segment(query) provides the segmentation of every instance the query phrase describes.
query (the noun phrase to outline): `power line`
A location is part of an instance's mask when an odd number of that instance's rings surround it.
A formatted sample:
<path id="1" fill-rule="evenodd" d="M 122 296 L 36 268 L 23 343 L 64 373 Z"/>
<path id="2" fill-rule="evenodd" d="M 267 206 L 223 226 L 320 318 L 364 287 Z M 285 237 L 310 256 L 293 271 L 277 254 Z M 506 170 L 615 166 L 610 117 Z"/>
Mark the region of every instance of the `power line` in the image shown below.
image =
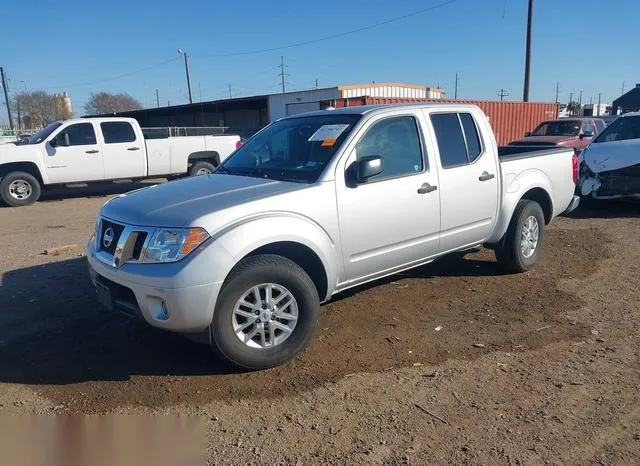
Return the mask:
<path id="1" fill-rule="evenodd" d="M 89 86 L 119 79 L 130 76 L 135 74 L 154 69 L 169 63 L 177 60 L 182 57 L 178 56 L 162 62 L 143 68 L 119 75 L 95 81 L 89 82 L 79 83 L 68 85 L 51 86 L 43 88 L 41 90 L 64 89 L 69 89 L 77 87 Z"/>
<path id="2" fill-rule="evenodd" d="M 229 57 L 231 56 L 250 55 L 282 50 L 314 44 L 320 42 L 343 37 L 357 33 L 373 29 L 378 27 L 396 22 L 431 11 L 438 9 L 457 2 L 459 0 L 449 0 L 444 2 L 403 15 L 355 29 L 322 37 L 315 39 L 274 47 L 245 51 L 241 51 L 225 53 L 205 55 L 199 55 L 196 57 L 205 58 Z"/>

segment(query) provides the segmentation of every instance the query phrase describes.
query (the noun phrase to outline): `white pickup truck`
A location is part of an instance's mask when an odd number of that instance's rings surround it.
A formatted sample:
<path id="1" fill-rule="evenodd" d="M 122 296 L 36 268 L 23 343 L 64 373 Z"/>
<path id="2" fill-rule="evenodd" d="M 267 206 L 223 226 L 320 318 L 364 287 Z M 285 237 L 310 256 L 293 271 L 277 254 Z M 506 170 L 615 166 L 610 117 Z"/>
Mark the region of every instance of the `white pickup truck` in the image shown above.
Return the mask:
<path id="1" fill-rule="evenodd" d="M 146 139 L 137 121 L 131 118 L 99 118 L 74 119 L 51 123 L 23 143 L 0 145 L 0 196 L 5 203 L 14 207 L 27 205 L 37 201 L 43 188 L 58 185 L 99 182 L 127 179 L 137 180 L 146 178 L 182 175 L 198 175 L 210 173 L 242 144 L 239 136 L 221 135 L 166 137 Z"/>
<path id="2" fill-rule="evenodd" d="M 499 263 L 511 271 L 526 271 L 537 263 L 543 243 L 545 227 L 556 216 L 576 207 L 577 158 L 572 147 L 500 156 L 487 116 L 476 106 L 453 104 L 422 104 L 409 106 L 356 107 L 298 115 L 281 119 L 259 132 L 209 175 L 158 185 L 116 197 L 104 205 L 97 219 L 95 233 L 87 245 L 87 256 L 100 301 L 107 307 L 138 317 L 152 326 L 204 338 L 224 359 L 247 370 L 270 367 L 294 358 L 309 342 L 319 316 L 319 303 L 346 289 L 426 263 L 451 252 L 474 249 L 483 245 L 494 249 Z"/>

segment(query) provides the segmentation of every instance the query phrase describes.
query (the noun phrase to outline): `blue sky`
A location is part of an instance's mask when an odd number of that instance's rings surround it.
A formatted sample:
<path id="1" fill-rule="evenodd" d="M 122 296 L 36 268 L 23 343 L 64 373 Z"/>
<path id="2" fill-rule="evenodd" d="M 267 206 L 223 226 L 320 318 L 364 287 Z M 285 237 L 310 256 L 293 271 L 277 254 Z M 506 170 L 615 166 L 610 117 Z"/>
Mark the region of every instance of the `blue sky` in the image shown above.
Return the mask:
<path id="1" fill-rule="evenodd" d="M 282 50 L 229 56 L 215 56 L 289 45 L 341 33 L 389 20 L 442 2 L 446 0 L 397 0 L 393 1 L 329 0 L 318 2 L 245 0 L 241 2 L 188 1 L 179 3 L 164 0 L 83 2 L 60 0 L 53 2 L 23 0 L 2 6 L 3 24 L 0 64 L 8 74 L 10 91 L 45 89 L 51 92 L 70 91 L 76 113 L 80 115 L 91 91 L 129 92 L 145 106 L 155 106 L 155 88 L 159 89 L 161 105 L 187 102 L 183 61 L 176 51 L 179 47 L 189 53 L 194 101 L 229 97 L 228 82 L 234 97 L 277 92 L 279 88 L 278 67 L 282 54 L 288 67 L 287 90 L 310 88 L 317 78 L 320 86 L 369 82 L 395 81 L 444 87 L 452 97 L 456 71 L 459 75 L 459 98 L 497 99 L 497 92 L 504 87 L 514 101 L 522 98 L 525 33 L 527 0 L 459 0 L 437 9 L 346 36 Z M 583 91 L 583 104 L 602 92 L 603 103 L 619 96 L 623 82 L 627 90 L 640 81 L 640 42 L 636 39 L 640 5 L 637 0 L 535 0 L 531 101 L 554 101 L 556 82 L 560 81 L 560 101 L 568 101 L 569 93 Z M 1 108 L 0 121 L 6 120 L 5 108 Z"/>

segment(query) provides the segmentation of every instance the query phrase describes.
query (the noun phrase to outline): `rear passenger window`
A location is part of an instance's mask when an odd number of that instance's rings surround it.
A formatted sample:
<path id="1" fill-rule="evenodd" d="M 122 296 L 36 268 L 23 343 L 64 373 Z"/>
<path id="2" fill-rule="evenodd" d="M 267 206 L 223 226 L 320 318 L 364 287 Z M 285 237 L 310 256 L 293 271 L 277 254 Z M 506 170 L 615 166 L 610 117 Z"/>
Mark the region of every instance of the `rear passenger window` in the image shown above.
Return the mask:
<path id="1" fill-rule="evenodd" d="M 467 113 L 459 114 L 465 137 L 467 148 L 468 163 L 470 163 L 476 160 L 482 152 L 482 147 L 480 141 L 478 132 L 473 117 Z"/>
<path id="2" fill-rule="evenodd" d="M 105 122 L 101 124 L 101 129 L 103 133 L 104 139 L 107 144 L 132 142 L 136 140 L 136 135 L 130 123 L 124 122 Z"/>
<path id="3" fill-rule="evenodd" d="M 474 162 L 482 153 L 482 143 L 474 120 L 471 114 L 467 113 L 447 113 L 445 114 L 435 114 L 431 115 L 431 120 L 433 125 L 440 154 L 441 163 L 444 168 L 449 168 L 457 166 L 464 165 Z"/>
<path id="4" fill-rule="evenodd" d="M 467 163 L 466 147 L 459 119 L 457 113 L 449 113 L 447 114 L 432 114 L 431 119 L 435 131 L 442 167 L 447 168 L 462 165 Z"/>

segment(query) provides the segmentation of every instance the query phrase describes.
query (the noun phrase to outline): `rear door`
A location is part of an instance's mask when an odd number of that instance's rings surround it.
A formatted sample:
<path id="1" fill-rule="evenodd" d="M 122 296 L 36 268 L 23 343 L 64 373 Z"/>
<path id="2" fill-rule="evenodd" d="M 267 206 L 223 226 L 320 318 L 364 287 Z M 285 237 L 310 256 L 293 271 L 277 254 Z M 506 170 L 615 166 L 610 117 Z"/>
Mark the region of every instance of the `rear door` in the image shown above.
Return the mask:
<path id="1" fill-rule="evenodd" d="M 498 212 L 499 190 L 498 178 L 500 169 L 494 147 L 488 146 L 492 142 L 482 138 L 483 131 L 490 131 L 488 124 L 480 130 L 479 120 L 475 118 L 473 112 L 457 112 L 433 113 L 429 115 L 438 151 L 438 155 L 441 210 L 440 252 L 444 252 L 468 245 L 480 244 L 491 234 Z"/>
<path id="2" fill-rule="evenodd" d="M 104 180 L 103 155 L 101 145 L 97 139 L 95 127 L 93 122 L 85 122 L 68 125 L 53 136 L 55 143 L 53 147 L 50 142 L 46 142 L 46 157 L 45 161 L 48 179 L 50 184 L 95 181 Z"/>
<path id="3" fill-rule="evenodd" d="M 137 134 L 132 124 L 127 121 L 104 121 L 99 124 L 103 140 L 105 179 L 115 179 L 143 177 L 147 175 L 146 170 L 146 162 L 145 143 L 141 134 Z"/>

